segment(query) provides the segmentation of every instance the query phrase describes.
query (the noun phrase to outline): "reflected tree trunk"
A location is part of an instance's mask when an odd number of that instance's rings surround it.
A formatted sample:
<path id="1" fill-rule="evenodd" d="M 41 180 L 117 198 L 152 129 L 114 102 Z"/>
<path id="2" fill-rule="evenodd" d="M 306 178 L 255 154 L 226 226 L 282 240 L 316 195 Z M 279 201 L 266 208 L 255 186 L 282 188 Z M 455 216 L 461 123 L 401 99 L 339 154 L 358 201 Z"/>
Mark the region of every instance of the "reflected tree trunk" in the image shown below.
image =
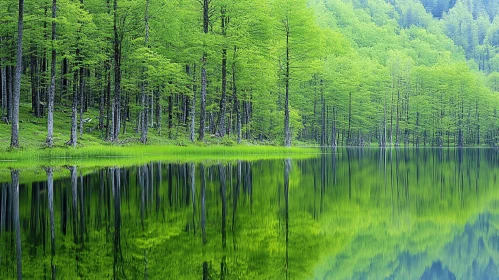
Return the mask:
<path id="1" fill-rule="evenodd" d="M 201 188 L 201 223 L 202 237 L 203 247 L 205 246 L 207 242 L 206 231 L 206 200 L 205 202 L 206 196 L 206 183 L 205 170 L 203 164 L 200 165 Z M 208 269 L 208 265 L 207 261 L 203 261 L 203 280 L 208 280 L 209 278 Z"/>
<path id="2" fill-rule="evenodd" d="M 74 166 L 69 167 L 69 168 L 71 175 L 72 202 L 72 215 L 71 215 L 73 235 L 73 239 L 76 246 L 76 274 L 79 275 L 79 250 L 77 244 L 79 244 L 78 235 L 78 204 L 77 183 L 77 168 L 78 167 Z"/>
<path id="3" fill-rule="evenodd" d="M 143 166 L 139 167 L 138 173 L 138 177 L 141 197 L 140 214 L 141 218 L 141 224 L 142 230 L 145 230 L 144 219 L 145 221 L 145 192 L 146 194 L 145 187 L 145 176 L 144 176 L 146 173 L 145 169 L 147 168 L 146 165 L 141 165 Z"/>
<path id="4" fill-rule="evenodd" d="M 71 179 L 72 199 L 72 219 L 73 231 L 74 243 L 76 244 L 78 243 L 77 228 L 77 221 L 78 219 L 77 212 L 77 168 L 78 167 L 74 166 L 69 167 L 69 168 L 71 175 Z"/>
<path id="5" fill-rule="evenodd" d="M 233 202 L 232 221 L 232 225 L 231 230 L 232 228 L 233 244 L 235 250 L 236 248 L 235 232 L 236 230 L 236 216 L 238 201 L 241 184 L 242 168 L 242 162 L 238 160 L 237 167 L 237 176 L 235 189 L 233 191 Z"/>
<path id="6" fill-rule="evenodd" d="M 285 161 L 284 178 L 284 187 L 285 209 L 285 262 L 285 269 L 286 279 L 289 279 L 289 175 L 291 167 L 291 159 L 286 159 Z"/>
<path id="7" fill-rule="evenodd" d="M 196 235 L 196 224 L 195 220 L 196 214 L 196 206 L 195 183 L 195 165 L 194 163 L 190 163 L 190 178 L 191 192 L 192 200 L 191 198 L 192 204 L 192 212 L 193 210 L 192 219 L 192 226 L 194 235 Z"/>
<path id="8" fill-rule="evenodd" d="M 53 183 L 53 169 L 51 168 L 47 168 L 46 171 L 47 175 L 48 191 L 48 203 L 50 219 L 50 229 L 51 251 L 51 265 L 52 279 L 56 279 L 56 267 L 54 263 L 54 259 L 56 251 L 55 240 L 55 224 L 54 211 L 53 202 L 54 198 Z"/>
<path id="9" fill-rule="evenodd" d="M 161 202 L 160 189 L 162 185 L 162 163 L 160 162 L 157 163 L 158 171 L 158 180 L 159 178 L 158 187 L 156 193 L 156 213 L 159 213 Z"/>
<path id="10" fill-rule="evenodd" d="M 220 193 L 222 204 L 222 217 L 221 226 L 222 244 L 222 248 L 224 252 L 223 255 L 220 267 L 221 269 L 221 274 L 220 279 L 224 279 L 227 272 L 227 268 L 225 251 L 226 247 L 226 224 L 227 210 L 226 187 L 226 170 L 222 163 L 219 165 L 220 183 Z"/>
<path id="11" fill-rule="evenodd" d="M 201 163 L 200 167 L 201 185 L 201 220 L 202 240 L 204 246 L 207 242 L 206 231 L 206 200 L 205 202 L 206 196 L 206 183 L 205 170 L 203 165 Z"/>
<path id="12" fill-rule="evenodd" d="M 349 197 L 350 201 L 352 197 L 352 172 L 351 161 L 352 163 L 351 154 L 351 149 L 349 148 L 347 148 L 347 152 L 348 170 L 348 189 Z"/>
<path id="13" fill-rule="evenodd" d="M 82 245 L 84 245 L 86 229 L 85 224 L 85 203 L 84 198 L 85 200 L 84 193 L 84 189 L 83 176 L 80 169 L 80 189 L 79 202 L 80 206 L 79 207 L 80 211 L 79 215 L 80 219 L 79 224 L 80 241 Z"/>
<path id="14" fill-rule="evenodd" d="M 13 219 L 15 231 L 16 245 L 17 270 L 17 279 L 22 279 L 22 260 L 21 237 L 20 227 L 19 208 L 19 170 L 11 170 L 12 189 L 13 211 Z"/>
<path id="15" fill-rule="evenodd" d="M 173 168 L 172 163 L 168 164 L 168 194 L 169 204 L 171 208 L 173 205 Z"/>
<path id="16" fill-rule="evenodd" d="M 2 183 L 1 186 L 1 195 L 0 214 L 0 237 L 6 228 L 6 221 L 7 201 L 7 189 L 6 185 Z"/>
<path id="17" fill-rule="evenodd" d="M 111 181 L 113 194 L 114 216 L 114 225 L 113 248 L 113 279 L 120 279 L 125 277 L 122 265 L 123 261 L 123 257 L 121 247 L 121 197 L 120 174 L 120 168 L 111 168 Z"/>

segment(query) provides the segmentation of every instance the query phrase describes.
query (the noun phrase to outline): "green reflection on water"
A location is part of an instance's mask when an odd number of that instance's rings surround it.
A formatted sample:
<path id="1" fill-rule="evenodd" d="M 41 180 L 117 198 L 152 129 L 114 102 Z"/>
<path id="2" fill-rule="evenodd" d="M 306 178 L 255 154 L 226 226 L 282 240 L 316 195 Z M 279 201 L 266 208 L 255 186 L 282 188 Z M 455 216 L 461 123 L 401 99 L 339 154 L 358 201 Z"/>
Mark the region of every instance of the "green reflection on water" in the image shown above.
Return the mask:
<path id="1" fill-rule="evenodd" d="M 38 182 L 21 185 L 19 197 L 23 278 L 90 279 L 268 279 L 493 279 L 498 276 L 499 252 L 499 191 L 497 184 L 498 151 L 489 149 L 347 149 L 343 148 L 314 159 L 270 160 L 216 164 L 155 162 L 131 168 L 106 168 L 87 174 L 76 168 L 72 179 L 69 169 L 65 178 L 55 178 L 54 185 L 55 257 L 51 253 L 51 234 L 47 182 Z M 16 278 L 15 237 L 12 215 L 12 185 L 3 183 L 0 192 L 0 279 Z"/>

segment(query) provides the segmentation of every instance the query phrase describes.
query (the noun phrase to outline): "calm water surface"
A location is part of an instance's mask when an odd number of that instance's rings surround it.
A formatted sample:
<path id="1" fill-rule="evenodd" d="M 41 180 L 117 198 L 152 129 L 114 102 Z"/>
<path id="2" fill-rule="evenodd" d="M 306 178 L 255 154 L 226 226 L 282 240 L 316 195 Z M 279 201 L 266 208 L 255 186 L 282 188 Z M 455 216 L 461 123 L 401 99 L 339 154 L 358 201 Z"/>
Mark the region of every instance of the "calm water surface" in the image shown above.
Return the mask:
<path id="1" fill-rule="evenodd" d="M 49 179 L 33 182 L 21 172 L 19 190 L 11 181 L 0 184 L 0 279 L 16 279 L 20 268 L 25 279 L 234 279 L 499 279 L 499 183 L 497 179 L 499 164 L 499 151 L 490 149 L 353 149 L 339 149 L 309 160 L 298 159 L 191 163 L 152 162 L 142 166 L 105 168 L 92 170 L 76 167 L 54 169 L 53 186 Z M 16 251 L 20 245 L 22 258 L 16 258 Z"/>

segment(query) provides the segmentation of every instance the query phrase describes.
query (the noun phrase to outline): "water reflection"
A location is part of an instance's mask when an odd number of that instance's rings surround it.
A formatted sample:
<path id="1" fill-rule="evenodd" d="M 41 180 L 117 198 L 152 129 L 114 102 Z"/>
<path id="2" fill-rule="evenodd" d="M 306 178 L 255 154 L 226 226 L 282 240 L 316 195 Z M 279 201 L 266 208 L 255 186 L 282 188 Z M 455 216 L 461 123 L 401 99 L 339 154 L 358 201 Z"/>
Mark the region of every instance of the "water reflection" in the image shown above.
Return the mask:
<path id="1" fill-rule="evenodd" d="M 176 163 L 154 162 L 130 168 L 111 167 L 95 170 L 74 166 L 42 170 L 48 179 L 30 183 L 30 171 L 12 171 L 11 182 L 0 183 L 0 278 L 103 279 L 355 279 L 496 279 L 499 271 L 499 195 L 495 170 L 499 165 L 498 151 L 485 149 L 337 149 L 310 160 L 270 160 L 251 162 L 238 161 L 223 163 Z"/>

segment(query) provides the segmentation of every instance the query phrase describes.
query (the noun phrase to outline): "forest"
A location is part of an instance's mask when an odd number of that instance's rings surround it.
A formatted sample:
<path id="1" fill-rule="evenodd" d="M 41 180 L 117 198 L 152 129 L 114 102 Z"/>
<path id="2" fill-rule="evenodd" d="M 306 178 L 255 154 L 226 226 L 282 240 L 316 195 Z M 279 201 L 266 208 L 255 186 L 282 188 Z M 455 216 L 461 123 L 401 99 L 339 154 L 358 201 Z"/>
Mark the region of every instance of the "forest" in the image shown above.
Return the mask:
<path id="1" fill-rule="evenodd" d="M 10 147 L 20 147 L 19 140 L 33 135 L 19 133 L 27 124 L 36 123 L 37 134 L 43 134 L 44 146 L 76 146 L 84 134 L 112 143 L 135 141 L 147 144 L 153 137 L 185 143 L 224 139 L 225 143 L 243 142 L 290 146 L 294 143 L 318 144 L 324 146 L 496 146 L 498 142 L 499 38 L 499 2 L 490 0 L 168 0 L 54 0 L 26 1 L 2 0 L 0 4 L 0 76 L 2 131 L 10 131 Z"/>

